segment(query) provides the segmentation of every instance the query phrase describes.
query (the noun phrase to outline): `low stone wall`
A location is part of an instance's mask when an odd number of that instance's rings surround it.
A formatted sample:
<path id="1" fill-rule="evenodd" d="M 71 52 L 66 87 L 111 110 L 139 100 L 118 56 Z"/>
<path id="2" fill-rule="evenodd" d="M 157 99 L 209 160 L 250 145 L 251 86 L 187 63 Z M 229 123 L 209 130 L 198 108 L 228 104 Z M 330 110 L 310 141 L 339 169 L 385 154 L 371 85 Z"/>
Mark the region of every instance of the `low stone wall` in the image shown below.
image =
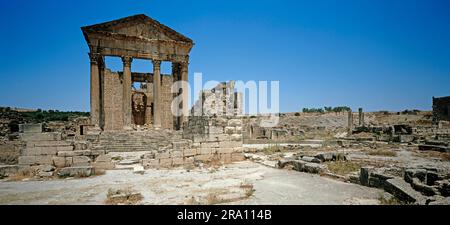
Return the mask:
<path id="1" fill-rule="evenodd" d="M 171 149 L 162 149 L 149 154 L 144 155 L 142 162 L 144 168 L 162 168 L 193 165 L 198 162 L 207 163 L 213 162 L 228 163 L 245 160 L 243 151 L 242 124 L 242 119 L 235 117 L 209 117 L 204 116 L 200 117 L 191 117 L 183 130 L 183 138 L 185 139 L 173 141 Z"/>
<path id="2" fill-rule="evenodd" d="M 20 155 L 20 150 L 23 144 L 22 142 L 18 141 L 8 141 L 4 143 L 0 143 L 0 163 L 3 164 L 16 164 Z"/>
<path id="3" fill-rule="evenodd" d="M 62 133 L 58 132 L 39 132 L 41 129 L 23 129 L 19 136 L 21 143 L 24 143 L 20 149 L 20 155 L 18 158 L 18 166 L 21 168 L 31 167 L 36 168 L 40 168 L 43 166 L 54 169 L 46 169 L 48 173 L 47 176 L 52 176 L 54 171 L 58 172 L 58 174 L 62 176 L 71 175 L 80 171 L 92 171 L 87 174 L 94 174 L 95 169 L 110 169 L 114 167 L 110 159 L 105 158 L 106 151 L 104 150 L 91 149 L 91 144 L 86 141 L 74 141 L 64 140 Z M 73 170 L 75 172 L 69 172 Z M 82 174 L 86 175 L 87 173 Z"/>

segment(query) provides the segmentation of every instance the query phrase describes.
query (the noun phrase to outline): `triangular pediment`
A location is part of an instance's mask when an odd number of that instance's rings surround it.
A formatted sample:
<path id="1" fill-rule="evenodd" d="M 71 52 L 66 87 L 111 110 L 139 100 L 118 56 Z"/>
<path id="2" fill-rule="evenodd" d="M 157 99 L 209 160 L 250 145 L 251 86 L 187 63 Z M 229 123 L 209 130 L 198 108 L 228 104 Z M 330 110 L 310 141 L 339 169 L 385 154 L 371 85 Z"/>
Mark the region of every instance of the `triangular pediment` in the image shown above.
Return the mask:
<path id="1" fill-rule="evenodd" d="M 90 26 L 82 27 L 82 29 L 85 34 L 86 35 L 90 33 L 99 33 L 119 35 L 129 37 L 134 37 L 149 40 L 159 40 L 174 41 L 181 42 L 192 43 L 192 40 L 186 37 L 170 28 L 147 16 L 142 14 L 132 16 L 108 22 L 94 25 Z"/>

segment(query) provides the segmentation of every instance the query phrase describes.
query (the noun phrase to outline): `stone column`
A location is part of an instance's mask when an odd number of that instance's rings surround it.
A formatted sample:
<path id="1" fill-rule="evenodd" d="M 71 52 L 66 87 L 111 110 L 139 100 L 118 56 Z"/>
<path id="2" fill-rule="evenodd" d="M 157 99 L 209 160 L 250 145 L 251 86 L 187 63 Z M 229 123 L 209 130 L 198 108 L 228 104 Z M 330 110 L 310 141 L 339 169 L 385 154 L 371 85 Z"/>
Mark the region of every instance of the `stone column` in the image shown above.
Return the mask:
<path id="1" fill-rule="evenodd" d="M 363 108 L 359 108 L 359 126 L 364 126 L 364 117 Z"/>
<path id="2" fill-rule="evenodd" d="M 353 129 L 353 114 L 352 110 L 349 110 L 348 113 L 348 130 L 349 134 L 351 134 Z"/>
<path id="3" fill-rule="evenodd" d="M 180 71 L 181 73 L 180 65 L 179 63 L 173 62 L 172 63 L 172 68 L 173 84 L 178 84 L 177 82 L 181 80 L 181 76 Z M 176 130 L 179 130 L 181 127 L 181 117 L 177 116 L 174 116 L 174 126 Z M 180 95 L 180 89 L 179 85 L 176 86 L 177 92 L 175 93 L 173 93 L 173 99 L 174 99 Z M 177 106 L 176 109 L 176 115 L 179 115 L 180 111 L 180 106 Z"/>
<path id="4" fill-rule="evenodd" d="M 100 101 L 99 106 L 100 104 L 100 111 L 99 109 L 100 114 L 99 119 L 99 125 L 103 130 L 105 123 L 105 113 L 104 109 L 105 103 L 104 94 L 105 80 L 104 75 L 105 77 L 105 66 L 106 68 L 104 56 L 100 56 L 98 59 L 99 74 L 100 80 Z"/>
<path id="5" fill-rule="evenodd" d="M 183 81 L 182 88 L 182 111 L 183 113 L 181 121 L 183 123 L 188 121 L 189 112 L 188 103 L 188 79 L 188 62 L 184 62 L 186 63 L 181 63 L 181 80 Z"/>
<path id="6" fill-rule="evenodd" d="M 131 129 L 132 104 L 131 103 L 131 68 L 132 58 L 129 56 L 124 56 L 122 57 L 123 65 L 123 77 L 122 81 L 123 85 L 123 100 L 122 98 L 123 106 L 123 123 L 124 129 Z"/>
<path id="7" fill-rule="evenodd" d="M 89 53 L 90 61 L 90 73 L 91 77 L 90 78 L 90 116 L 91 124 L 96 125 L 94 126 L 99 127 L 100 113 L 100 78 L 98 62 L 100 57 L 100 53 Z"/>
<path id="8" fill-rule="evenodd" d="M 154 112 L 153 117 L 153 126 L 158 128 L 161 127 L 161 76 L 160 71 L 161 61 L 157 60 L 153 60 L 153 110 Z"/>
<path id="9" fill-rule="evenodd" d="M 146 125 L 150 126 L 153 122 L 152 113 L 151 109 L 152 111 L 151 105 L 153 101 L 153 85 L 150 80 L 150 77 L 147 81 L 146 79 L 147 88 L 146 92 L 147 96 L 147 103 L 145 115 L 145 121 Z"/>

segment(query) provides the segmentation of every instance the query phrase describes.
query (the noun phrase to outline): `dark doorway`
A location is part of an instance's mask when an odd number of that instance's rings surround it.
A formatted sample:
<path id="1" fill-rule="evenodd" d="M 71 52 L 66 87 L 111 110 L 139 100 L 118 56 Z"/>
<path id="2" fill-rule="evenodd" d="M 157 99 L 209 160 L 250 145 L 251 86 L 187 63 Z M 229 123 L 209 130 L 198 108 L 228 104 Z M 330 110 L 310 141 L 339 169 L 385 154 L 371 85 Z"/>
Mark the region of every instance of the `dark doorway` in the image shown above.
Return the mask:
<path id="1" fill-rule="evenodd" d="M 147 106 L 147 98 L 145 94 L 141 92 L 134 92 L 132 95 L 132 113 L 135 126 L 136 125 L 145 125 L 145 114 Z"/>

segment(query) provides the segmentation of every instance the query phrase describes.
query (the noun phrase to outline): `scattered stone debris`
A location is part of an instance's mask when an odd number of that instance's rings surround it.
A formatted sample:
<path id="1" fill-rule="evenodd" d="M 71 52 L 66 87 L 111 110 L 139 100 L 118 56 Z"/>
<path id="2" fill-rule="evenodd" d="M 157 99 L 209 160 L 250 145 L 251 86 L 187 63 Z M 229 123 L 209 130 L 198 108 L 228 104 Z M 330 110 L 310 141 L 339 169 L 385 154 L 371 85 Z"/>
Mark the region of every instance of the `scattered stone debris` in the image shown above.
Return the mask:
<path id="1" fill-rule="evenodd" d="M 129 188 L 125 188 L 127 189 L 109 189 L 107 194 L 107 198 L 105 202 L 106 204 L 111 205 L 135 205 L 139 203 L 143 198 L 142 194 L 134 191 Z"/>

